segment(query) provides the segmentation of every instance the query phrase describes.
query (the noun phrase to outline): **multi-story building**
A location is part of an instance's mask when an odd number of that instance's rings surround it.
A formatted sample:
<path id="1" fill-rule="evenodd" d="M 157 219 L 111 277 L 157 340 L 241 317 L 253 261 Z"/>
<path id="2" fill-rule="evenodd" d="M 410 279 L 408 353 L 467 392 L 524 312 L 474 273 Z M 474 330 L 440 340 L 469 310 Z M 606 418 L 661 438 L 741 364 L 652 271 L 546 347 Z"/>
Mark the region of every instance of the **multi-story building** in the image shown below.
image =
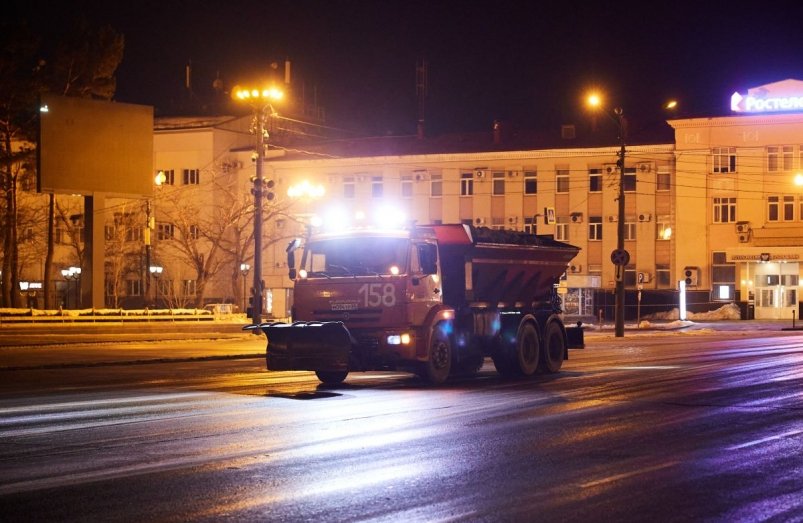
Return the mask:
<path id="1" fill-rule="evenodd" d="M 538 135 L 512 132 L 497 124 L 485 134 L 430 138 L 418 136 L 357 139 L 287 147 L 272 137 L 263 172 L 272 185 L 264 229 L 266 237 L 262 272 L 269 301 L 265 309 L 274 317 L 286 317 L 292 300 L 292 282 L 288 279 L 285 255 L 286 239 L 302 234 L 317 216 L 329 224 L 335 215 L 356 223 L 401 216 L 422 223 L 459 223 L 548 234 L 582 248 L 566 274 L 564 302 L 569 313 L 595 316 L 601 308 L 611 318 L 616 269 L 610 258 L 618 243 L 619 143 L 615 136 L 577 125 Z M 803 187 L 796 184 L 796 174 L 803 172 L 803 82 L 787 80 L 732 97 L 734 112 L 728 116 L 673 119 L 650 136 L 633 132 L 627 139 L 623 180 L 625 209 L 624 244 L 631 257 L 623 272 L 626 289 L 626 316 L 677 306 L 679 281 L 691 292 L 690 306 L 709 311 L 727 303 L 739 303 L 746 318 L 791 318 L 798 309 L 799 262 L 803 249 Z M 158 263 L 165 268 L 155 289 L 178 304 L 201 291 L 205 301 L 243 304 L 251 283 L 240 267 L 252 262 L 251 186 L 255 168 L 252 158 L 254 137 L 248 133 L 250 118 L 197 120 L 157 119 L 154 141 L 154 166 L 164 182 L 155 191 L 149 264 Z M 144 269 L 127 277 L 139 278 L 144 302 L 149 276 Z"/>

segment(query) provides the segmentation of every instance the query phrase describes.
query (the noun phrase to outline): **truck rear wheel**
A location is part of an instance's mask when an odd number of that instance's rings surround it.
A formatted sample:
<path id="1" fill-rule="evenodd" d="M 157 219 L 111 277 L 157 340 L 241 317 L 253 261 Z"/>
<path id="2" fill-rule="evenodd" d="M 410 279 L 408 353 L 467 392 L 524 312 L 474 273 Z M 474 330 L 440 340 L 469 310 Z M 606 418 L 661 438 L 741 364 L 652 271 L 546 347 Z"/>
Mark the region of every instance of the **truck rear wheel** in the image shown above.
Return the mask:
<path id="1" fill-rule="evenodd" d="M 517 334 L 515 352 L 515 361 L 518 372 L 525 376 L 530 376 L 536 372 L 540 358 L 540 348 L 537 331 L 531 322 L 525 322 L 520 328 Z"/>
<path id="2" fill-rule="evenodd" d="M 544 331 L 545 349 L 541 352 L 540 369 L 546 373 L 555 373 L 559 371 L 562 366 L 565 354 L 565 342 L 564 333 L 560 323 L 555 320 L 549 320 Z"/>
<path id="3" fill-rule="evenodd" d="M 442 332 L 440 327 L 437 325 L 432 334 L 428 354 L 428 360 L 424 363 L 423 377 L 432 384 L 436 385 L 444 383 L 449 376 L 451 370 L 452 358 L 451 346 L 448 335 Z"/>
<path id="4" fill-rule="evenodd" d="M 492 354 L 493 361 L 498 373 L 506 377 L 530 376 L 536 372 L 540 358 L 540 346 L 537 331 L 534 325 L 529 321 L 520 325 L 514 342 L 508 342 L 499 338 Z"/>
<path id="5" fill-rule="evenodd" d="M 348 371 L 315 371 L 316 375 L 321 382 L 328 385 L 336 385 L 341 383 L 347 378 Z"/>

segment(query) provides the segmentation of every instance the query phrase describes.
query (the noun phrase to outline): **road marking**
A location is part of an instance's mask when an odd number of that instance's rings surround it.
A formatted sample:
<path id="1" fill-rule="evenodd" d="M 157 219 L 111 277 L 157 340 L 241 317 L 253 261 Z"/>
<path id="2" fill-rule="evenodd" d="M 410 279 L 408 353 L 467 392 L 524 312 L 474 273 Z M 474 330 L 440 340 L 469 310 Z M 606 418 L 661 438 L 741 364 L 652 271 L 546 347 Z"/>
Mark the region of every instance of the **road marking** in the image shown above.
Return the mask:
<path id="1" fill-rule="evenodd" d="M 615 475 L 586 483 L 580 484 L 580 488 L 590 488 L 640 475 L 671 467 L 677 465 L 681 461 L 673 461 L 633 471 Z"/>
<path id="2" fill-rule="evenodd" d="M 797 429 L 799 430 L 794 430 L 783 433 L 754 440 L 738 445 L 729 447 L 728 451 L 729 450 L 738 450 L 749 447 L 761 444 L 766 442 L 773 441 L 786 438 L 791 436 L 795 436 L 803 434 L 803 429 Z"/>

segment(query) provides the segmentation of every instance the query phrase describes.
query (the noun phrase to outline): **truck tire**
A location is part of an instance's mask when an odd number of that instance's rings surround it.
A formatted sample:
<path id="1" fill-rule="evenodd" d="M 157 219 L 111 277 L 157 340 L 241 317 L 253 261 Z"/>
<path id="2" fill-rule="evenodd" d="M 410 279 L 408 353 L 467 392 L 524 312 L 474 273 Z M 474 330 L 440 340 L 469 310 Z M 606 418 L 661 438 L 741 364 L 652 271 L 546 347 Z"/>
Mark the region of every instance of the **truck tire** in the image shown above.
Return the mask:
<path id="1" fill-rule="evenodd" d="M 347 378 L 348 371 L 315 371 L 316 375 L 321 382 L 328 385 L 336 385 L 341 383 Z"/>
<path id="2" fill-rule="evenodd" d="M 540 359 L 540 345 L 537 331 L 533 323 L 528 321 L 520 324 L 514 342 L 507 342 L 502 339 L 498 339 L 492 353 L 492 358 L 497 371 L 501 375 L 509 378 L 533 375 L 537 370 Z"/>
<path id="3" fill-rule="evenodd" d="M 444 333 L 440 327 L 436 326 L 432 334 L 428 354 L 428 358 L 424 365 L 422 376 L 431 384 L 436 385 L 444 383 L 449 376 L 451 370 L 452 358 L 452 353 L 450 341 L 448 335 Z"/>
<path id="4" fill-rule="evenodd" d="M 562 366 L 565 354 L 565 343 L 564 332 L 559 321 L 553 319 L 548 321 L 544 330 L 544 350 L 541 351 L 540 368 L 544 373 L 557 373 Z"/>
<path id="5" fill-rule="evenodd" d="M 514 361 L 517 372 L 524 376 L 532 376 L 536 371 L 540 361 L 540 347 L 537 330 L 531 322 L 526 322 L 521 325 L 517 334 L 514 357 Z"/>

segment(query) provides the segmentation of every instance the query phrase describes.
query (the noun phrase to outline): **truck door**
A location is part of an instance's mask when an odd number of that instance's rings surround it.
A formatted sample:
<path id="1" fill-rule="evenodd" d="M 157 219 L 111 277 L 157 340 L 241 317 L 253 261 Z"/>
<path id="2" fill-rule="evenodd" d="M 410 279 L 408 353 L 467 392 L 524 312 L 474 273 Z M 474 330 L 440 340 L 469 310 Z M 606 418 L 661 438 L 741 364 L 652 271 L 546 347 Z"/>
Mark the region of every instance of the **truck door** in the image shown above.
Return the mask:
<path id="1" fill-rule="evenodd" d="M 409 310 L 409 318 L 413 324 L 420 325 L 433 305 L 442 302 L 442 291 L 439 266 L 437 256 L 437 245 L 429 243 L 413 243 L 410 259 L 410 277 L 408 282 Z"/>

